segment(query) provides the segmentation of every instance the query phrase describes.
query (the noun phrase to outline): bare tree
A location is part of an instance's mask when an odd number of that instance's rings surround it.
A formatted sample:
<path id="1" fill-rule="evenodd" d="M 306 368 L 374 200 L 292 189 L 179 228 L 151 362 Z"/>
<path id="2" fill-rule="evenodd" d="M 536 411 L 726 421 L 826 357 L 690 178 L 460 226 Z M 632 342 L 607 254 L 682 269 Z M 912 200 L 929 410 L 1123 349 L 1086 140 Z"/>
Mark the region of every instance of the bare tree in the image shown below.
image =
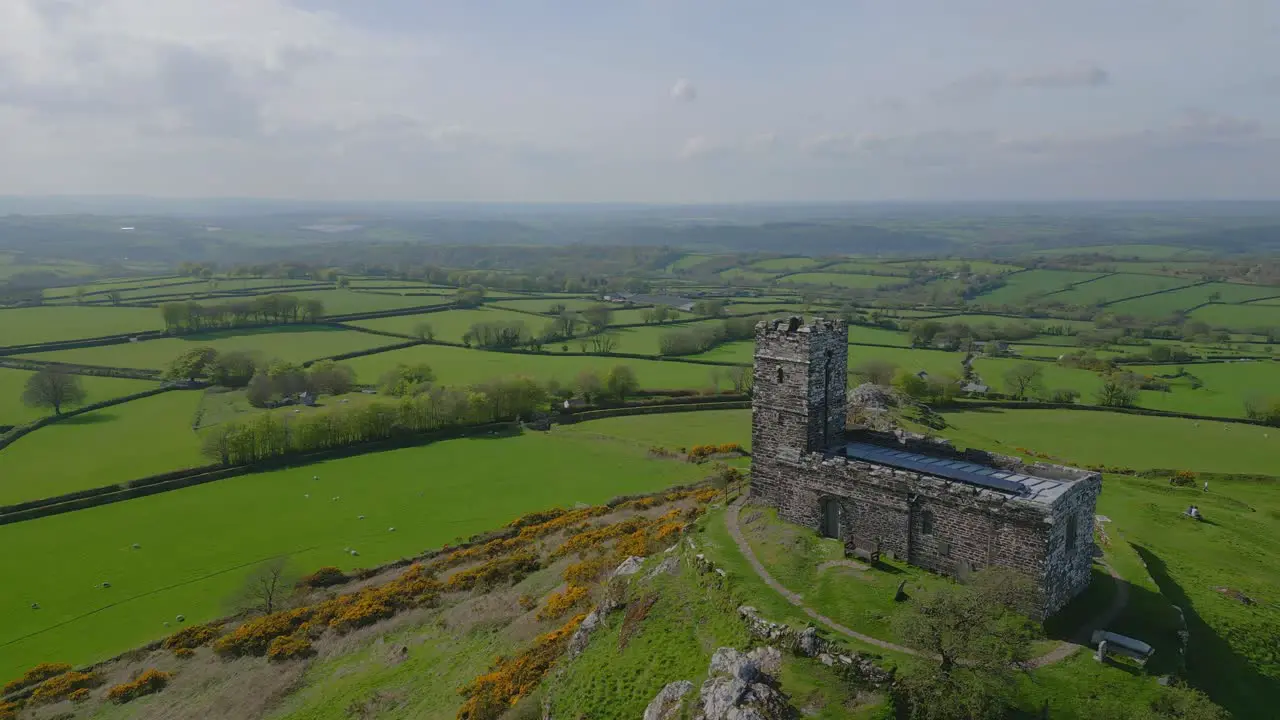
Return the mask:
<path id="1" fill-rule="evenodd" d="M 56 415 L 60 415 L 64 406 L 82 404 L 87 396 L 79 377 L 68 372 L 63 368 L 56 366 L 48 366 L 28 378 L 21 398 L 26 406 L 52 408 Z"/>
<path id="2" fill-rule="evenodd" d="M 287 574 L 287 563 L 285 557 L 277 557 L 260 564 L 247 578 L 238 599 L 239 609 L 261 614 L 270 614 L 284 608 L 285 602 L 292 593 L 293 583 Z"/>
<path id="3" fill-rule="evenodd" d="M 592 352 L 599 353 L 613 353 L 617 346 L 617 337 L 610 333 L 601 333 L 590 338 L 589 341 Z"/>
<path id="4" fill-rule="evenodd" d="M 741 394 L 751 392 L 753 384 L 754 377 L 752 368 L 739 366 L 732 368 L 729 372 L 729 378 L 733 386 L 735 393 Z"/>
<path id="5" fill-rule="evenodd" d="M 1042 384 L 1043 368 L 1034 363 L 1028 362 L 1023 362 L 1009 369 L 1003 377 L 1010 393 L 1016 400 L 1024 400 L 1034 390 L 1039 388 Z"/>

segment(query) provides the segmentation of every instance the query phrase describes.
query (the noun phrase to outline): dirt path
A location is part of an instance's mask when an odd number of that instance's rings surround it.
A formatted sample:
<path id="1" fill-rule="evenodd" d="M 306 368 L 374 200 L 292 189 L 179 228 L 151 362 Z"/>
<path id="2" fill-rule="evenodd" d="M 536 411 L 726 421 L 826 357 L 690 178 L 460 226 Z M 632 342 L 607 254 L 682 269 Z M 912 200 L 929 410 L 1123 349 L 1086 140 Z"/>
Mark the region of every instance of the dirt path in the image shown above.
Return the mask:
<path id="1" fill-rule="evenodd" d="M 877 647 L 911 655 L 919 654 L 916 650 L 860 633 L 837 623 L 804 604 L 803 598 L 785 587 L 772 576 L 755 555 L 739 526 L 739 511 L 745 500 L 745 495 L 727 507 L 725 517 L 728 531 L 742 554 L 747 560 L 757 575 L 771 588 L 810 617 L 834 631 Z M 1079 630 L 1076 641 L 1063 641 L 1051 651 L 1029 661 L 1028 667 L 1033 668 L 1043 667 L 1061 661 L 1085 646 L 1093 630 L 1109 624 L 1124 608 L 1128 599 L 1128 587 L 1108 564 L 1107 570 L 1117 584 L 1117 591 L 1108 608 Z"/>

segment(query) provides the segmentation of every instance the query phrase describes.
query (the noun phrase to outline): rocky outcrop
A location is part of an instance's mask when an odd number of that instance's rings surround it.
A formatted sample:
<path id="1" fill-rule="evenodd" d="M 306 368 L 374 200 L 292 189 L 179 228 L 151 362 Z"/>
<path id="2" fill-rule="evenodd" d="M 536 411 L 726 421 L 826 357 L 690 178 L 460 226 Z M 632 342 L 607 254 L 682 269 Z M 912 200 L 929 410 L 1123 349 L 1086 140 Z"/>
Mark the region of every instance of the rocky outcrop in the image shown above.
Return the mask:
<path id="1" fill-rule="evenodd" d="M 633 575 L 639 572 L 643 565 L 644 558 L 637 556 L 630 556 L 619 565 L 613 572 L 611 577 L 623 577 Z"/>
<path id="2" fill-rule="evenodd" d="M 663 688 L 647 707 L 643 715 L 643 720 L 672 720 L 678 716 L 684 705 L 684 698 L 694 687 L 692 683 L 685 680 L 670 683 Z"/>
<path id="3" fill-rule="evenodd" d="M 732 648 L 720 648 L 713 654 L 709 672 L 710 677 L 703 684 L 699 692 L 700 712 L 696 717 L 702 720 L 785 720 L 798 717 L 798 713 L 787 701 L 785 696 L 776 688 L 776 681 L 761 669 L 761 661 L 780 666 L 781 656 L 774 648 L 762 649 L 762 653 L 744 654 Z"/>
<path id="4" fill-rule="evenodd" d="M 835 667 L 852 679 L 873 687 L 887 687 L 893 680 L 892 673 L 878 666 L 872 657 L 842 652 L 840 647 L 819 635 L 816 628 L 811 626 L 800 630 L 784 624 L 772 622 L 760 615 L 756 609 L 750 606 L 741 606 L 738 611 L 752 636 L 793 650 L 798 655 L 815 658 L 829 666 Z"/>

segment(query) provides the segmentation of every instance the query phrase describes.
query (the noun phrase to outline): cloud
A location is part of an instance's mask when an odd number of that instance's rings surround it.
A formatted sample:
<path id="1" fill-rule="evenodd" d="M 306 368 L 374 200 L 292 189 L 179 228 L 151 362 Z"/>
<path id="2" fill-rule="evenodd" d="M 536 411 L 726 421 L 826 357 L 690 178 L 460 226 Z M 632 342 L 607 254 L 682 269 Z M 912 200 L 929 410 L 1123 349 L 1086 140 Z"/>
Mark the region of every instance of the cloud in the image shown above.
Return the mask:
<path id="1" fill-rule="evenodd" d="M 691 102 L 697 99 L 697 91 L 693 84 L 687 79 L 681 78 L 675 82 L 670 91 L 671 98 L 677 101 L 684 102 Z"/>
<path id="2" fill-rule="evenodd" d="M 990 99 L 1000 92 L 1012 89 L 1028 89 L 1049 90 L 1097 88 L 1109 85 L 1112 75 L 1105 69 L 1095 65 L 1083 64 L 1074 66 L 1046 69 L 1018 74 L 1013 74 L 987 69 L 967 75 L 936 88 L 930 95 L 936 101 L 946 103 L 970 102 Z"/>
<path id="3" fill-rule="evenodd" d="M 1100 87 L 1110 83 L 1110 73 L 1105 69 L 1092 65 L 1085 65 L 1077 67 L 1053 69 L 1014 76 L 1011 80 L 1012 86 L 1045 89 L 1084 88 Z"/>

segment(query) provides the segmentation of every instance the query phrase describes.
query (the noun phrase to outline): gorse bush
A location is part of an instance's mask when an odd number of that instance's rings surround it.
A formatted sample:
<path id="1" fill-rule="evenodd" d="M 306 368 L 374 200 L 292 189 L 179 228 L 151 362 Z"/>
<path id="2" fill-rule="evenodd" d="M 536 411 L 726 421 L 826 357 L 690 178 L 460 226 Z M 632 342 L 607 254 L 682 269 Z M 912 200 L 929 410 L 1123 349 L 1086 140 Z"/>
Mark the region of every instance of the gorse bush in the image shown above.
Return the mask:
<path id="1" fill-rule="evenodd" d="M 85 672 L 71 671 L 53 677 L 44 681 L 37 686 L 31 696 L 30 701 L 32 705 L 48 704 L 66 699 L 76 690 L 93 688 L 102 684 L 102 678 L 95 672 Z"/>
<path id="2" fill-rule="evenodd" d="M 573 608 L 588 598 L 588 592 L 585 587 L 577 586 L 569 586 L 563 590 L 552 594 L 544 606 L 537 614 L 537 620 L 549 620 L 561 618 Z"/>
<path id="3" fill-rule="evenodd" d="M 145 671 L 132 681 L 114 686 L 108 690 L 107 698 L 114 703 L 119 704 L 126 703 L 143 696 L 159 692 L 165 688 L 171 678 L 172 674 L 152 668 Z"/>
<path id="4" fill-rule="evenodd" d="M 717 445 L 697 445 L 689 449 L 687 456 L 689 462 L 701 462 L 715 455 L 734 454 L 745 454 L 741 445 L 737 443 L 725 443 Z"/>
<path id="5" fill-rule="evenodd" d="M 278 637 L 273 640 L 267 649 L 267 657 L 269 661 L 280 662 L 308 657 L 314 653 L 313 647 L 308 637 L 301 633 L 293 635 Z"/>
<path id="6" fill-rule="evenodd" d="M 323 588 L 345 583 L 351 579 L 339 569 L 335 567 L 323 567 L 300 579 L 296 585 L 309 588 Z"/>
<path id="7" fill-rule="evenodd" d="M 465 570 L 450 577 L 445 587 L 451 591 L 461 591 L 477 589 L 488 589 L 501 584 L 514 584 L 541 567 L 537 554 L 527 552 L 523 552 L 512 556 L 492 559 L 476 567 Z"/>
<path id="8" fill-rule="evenodd" d="M 69 672 L 72 668 L 71 664 L 59 663 L 41 663 L 29 669 L 19 678 L 5 684 L 0 694 L 6 695 L 34 685 L 56 676 Z"/>
<path id="9" fill-rule="evenodd" d="M 458 691 L 465 699 L 457 714 L 458 720 L 496 720 L 509 710 L 517 701 L 535 690 L 554 664 L 567 650 L 568 641 L 586 616 L 580 613 L 561 627 L 538 637 L 530 648 L 513 658 L 500 657 L 489 672 L 476 678 Z"/>
<path id="10" fill-rule="evenodd" d="M 189 650 L 207 645 L 217 639 L 220 629 L 214 625 L 196 625 L 182 629 L 166 638 L 163 644 L 163 648 L 175 651 L 184 649 Z"/>
<path id="11" fill-rule="evenodd" d="M 250 620 L 214 643 L 214 651 L 226 658 L 270 655 L 271 649 L 278 639 L 292 636 L 305 637 L 299 633 L 319 635 L 329 628 L 344 632 L 387 618 L 404 609 L 429 606 L 438 601 L 441 586 L 432 573 L 419 564 L 414 564 L 398 577 L 381 586 L 366 588 L 356 593 L 337 597 L 312 606 L 278 612 Z M 291 644 L 278 644 L 275 659 L 285 659 L 298 656 L 288 653 L 301 649 L 296 641 Z"/>
<path id="12" fill-rule="evenodd" d="M 586 586 L 592 583 L 602 575 L 608 565 L 608 559 L 604 555 L 586 559 L 568 566 L 563 573 L 564 580 L 571 586 Z"/>

